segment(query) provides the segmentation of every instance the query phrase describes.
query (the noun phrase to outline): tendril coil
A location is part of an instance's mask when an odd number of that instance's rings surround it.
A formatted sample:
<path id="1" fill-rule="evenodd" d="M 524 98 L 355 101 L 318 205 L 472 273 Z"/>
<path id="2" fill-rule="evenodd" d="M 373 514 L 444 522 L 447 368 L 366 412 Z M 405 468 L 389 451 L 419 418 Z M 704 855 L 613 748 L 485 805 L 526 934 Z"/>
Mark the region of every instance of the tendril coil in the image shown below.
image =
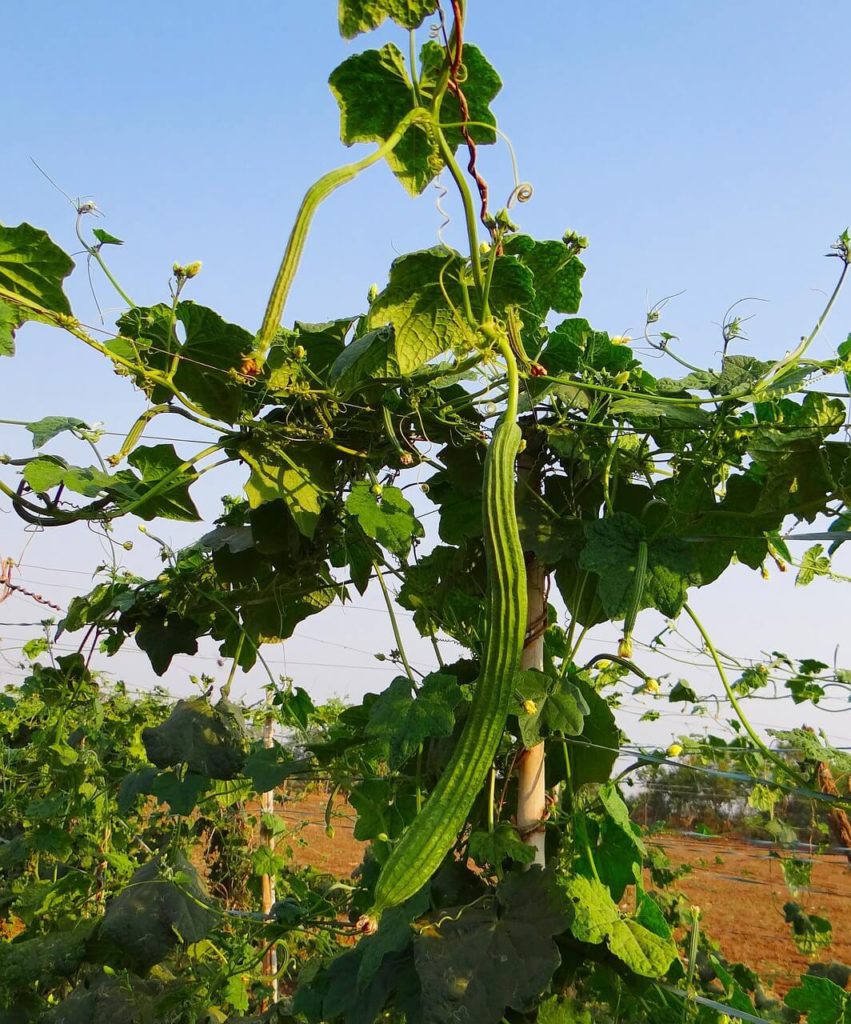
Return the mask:
<path id="1" fill-rule="evenodd" d="M 525 203 L 533 199 L 534 191 L 533 185 L 529 182 L 519 182 L 512 190 L 508 197 L 506 205 L 509 210 L 515 202 L 520 203 Z"/>

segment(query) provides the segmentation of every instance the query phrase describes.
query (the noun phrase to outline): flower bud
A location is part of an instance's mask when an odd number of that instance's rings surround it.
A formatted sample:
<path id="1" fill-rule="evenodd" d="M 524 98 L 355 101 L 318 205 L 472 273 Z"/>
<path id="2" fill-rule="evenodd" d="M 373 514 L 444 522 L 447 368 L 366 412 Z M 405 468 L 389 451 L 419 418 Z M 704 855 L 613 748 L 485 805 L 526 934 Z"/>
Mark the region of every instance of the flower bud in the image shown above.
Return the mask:
<path id="1" fill-rule="evenodd" d="M 675 758 L 680 756 L 683 752 L 683 748 L 681 744 L 677 743 L 673 743 L 666 749 L 666 755 L 670 758 Z"/>
<path id="2" fill-rule="evenodd" d="M 533 715 L 537 713 L 538 709 L 536 702 L 530 699 L 523 700 L 523 711 L 528 715 Z"/>
<path id="3" fill-rule="evenodd" d="M 193 261 L 184 267 L 184 272 L 187 279 L 191 279 L 198 275 L 202 268 L 202 261 Z"/>
<path id="4" fill-rule="evenodd" d="M 626 659 L 631 659 L 633 655 L 633 643 L 631 637 L 624 636 L 619 642 L 618 651 L 619 656 Z"/>

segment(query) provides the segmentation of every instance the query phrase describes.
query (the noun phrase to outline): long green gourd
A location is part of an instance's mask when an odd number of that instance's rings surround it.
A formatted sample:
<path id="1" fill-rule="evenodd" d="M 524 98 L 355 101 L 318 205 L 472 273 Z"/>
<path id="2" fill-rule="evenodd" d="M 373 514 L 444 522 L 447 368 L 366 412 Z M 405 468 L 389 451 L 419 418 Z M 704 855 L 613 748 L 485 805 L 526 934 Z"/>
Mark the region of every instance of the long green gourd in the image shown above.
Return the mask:
<path id="1" fill-rule="evenodd" d="M 515 462 L 522 434 L 516 421 L 518 382 L 513 354 L 502 337 L 498 341 L 508 364 L 509 394 L 505 413 L 495 429 L 485 460 L 483 490 L 483 525 L 488 577 L 486 631 L 480 674 L 464 727 L 450 760 L 425 805 L 394 848 L 379 877 L 372 911 L 359 923 L 364 931 L 373 931 L 383 911 L 408 899 L 426 883 L 453 845 L 491 765 L 501 739 L 512 695 L 526 628 L 526 576 L 515 511 Z"/>

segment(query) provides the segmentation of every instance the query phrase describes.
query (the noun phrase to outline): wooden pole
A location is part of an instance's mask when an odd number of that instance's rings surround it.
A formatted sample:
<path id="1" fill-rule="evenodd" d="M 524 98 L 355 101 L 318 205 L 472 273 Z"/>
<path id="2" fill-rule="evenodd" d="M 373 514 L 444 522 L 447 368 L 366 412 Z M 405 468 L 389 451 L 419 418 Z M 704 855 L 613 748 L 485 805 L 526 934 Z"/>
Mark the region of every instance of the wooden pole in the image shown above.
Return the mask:
<path id="1" fill-rule="evenodd" d="M 534 863 L 544 866 L 545 862 L 545 830 L 546 798 L 544 746 L 543 742 L 523 751 L 518 764 L 518 797 L 516 823 L 523 840 L 535 849 Z M 520 661 L 520 668 L 544 670 L 543 635 L 547 622 L 546 571 L 533 555 L 526 560 L 527 586 L 527 627 L 526 640 Z M 535 464 L 534 445 L 528 438 L 526 450 L 518 458 L 518 470 L 521 486 L 536 493 L 540 493 L 540 476 Z"/>
<path id="2" fill-rule="evenodd" d="M 277 1003 L 279 999 L 277 952 L 276 946 L 272 945 L 264 955 L 263 968 L 264 975 L 271 979 L 272 995 L 272 1002 Z M 263 914 L 268 914 L 276 901 L 275 882 L 274 877 L 265 873 L 261 878 L 261 893 Z M 272 714 L 267 714 L 264 722 L 263 735 L 263 744 L 265 748 L 271 748 L 273 744 L 273 734 L 274 720 Z M 261 797 L 261 810 L 263 814 L 274 815 L 274 789 L 263 793 Z M 274 852 L 275 838 L 272 830 L 261 824 L 260 834 L 261 842 L 268 846 Z M 271 691 L 267 695 L 267 704 L 271 702 Z"/>

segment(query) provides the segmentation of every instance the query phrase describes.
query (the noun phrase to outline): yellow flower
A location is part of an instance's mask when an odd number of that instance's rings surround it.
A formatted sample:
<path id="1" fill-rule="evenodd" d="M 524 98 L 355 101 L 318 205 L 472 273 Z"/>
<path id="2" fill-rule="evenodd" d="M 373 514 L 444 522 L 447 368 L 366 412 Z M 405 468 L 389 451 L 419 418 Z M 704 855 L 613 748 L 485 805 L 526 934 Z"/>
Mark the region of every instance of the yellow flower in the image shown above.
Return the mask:
<path id="1" fill-rule="evenodd" d="M 644 689 L 651 694 L 659 693 L 660 688 L 659 680 L 654 677 L 648 677 L 645 682 Z"/>
<path id="2" fill-rule="evenodd" d="M 683 751 L 682 745 L 678 743 L 673 743 L 666 749 L 666 755 L 671 758 L 675 758 L 681 755 Z"/>
<path id="3" fill-rule="evenodd" d="M 533 715 L 537 713 L 538 709 L 537 705 L 534 701 L 530 699 L 523 700 L 523 709 L 525 713 L 529 715 Z"/>
<path id="4" fill-rule="evenodd" d="M 602 659 L 596 662 L 596 666 L 599 670 L 603 671 L 611 667 L 612 662 L 608 659 Z"/>
<path id="5" fill-rule="evenodd" d="M 627 345 L 631 343 L 632 339 L 629 335 L 617 335 L 610 337 L 611 344 L 616 345 Z"/>
<path id="6" fill-rule="evenodd" d="M 617 374 L 613 381 L 614 387 L 619 387 L 625 384 L 629 381 L 630 375 L 629 371 L 622 371 L 621 373 Z"/>
<path id="7" fill-rule="evenodd" d="M 627 659 L 631 659 L 633 655 L 633 645 L 632 638 L 624 636 L 621 640 L 618 647 L 618 655 L 623 658 Z"/>

